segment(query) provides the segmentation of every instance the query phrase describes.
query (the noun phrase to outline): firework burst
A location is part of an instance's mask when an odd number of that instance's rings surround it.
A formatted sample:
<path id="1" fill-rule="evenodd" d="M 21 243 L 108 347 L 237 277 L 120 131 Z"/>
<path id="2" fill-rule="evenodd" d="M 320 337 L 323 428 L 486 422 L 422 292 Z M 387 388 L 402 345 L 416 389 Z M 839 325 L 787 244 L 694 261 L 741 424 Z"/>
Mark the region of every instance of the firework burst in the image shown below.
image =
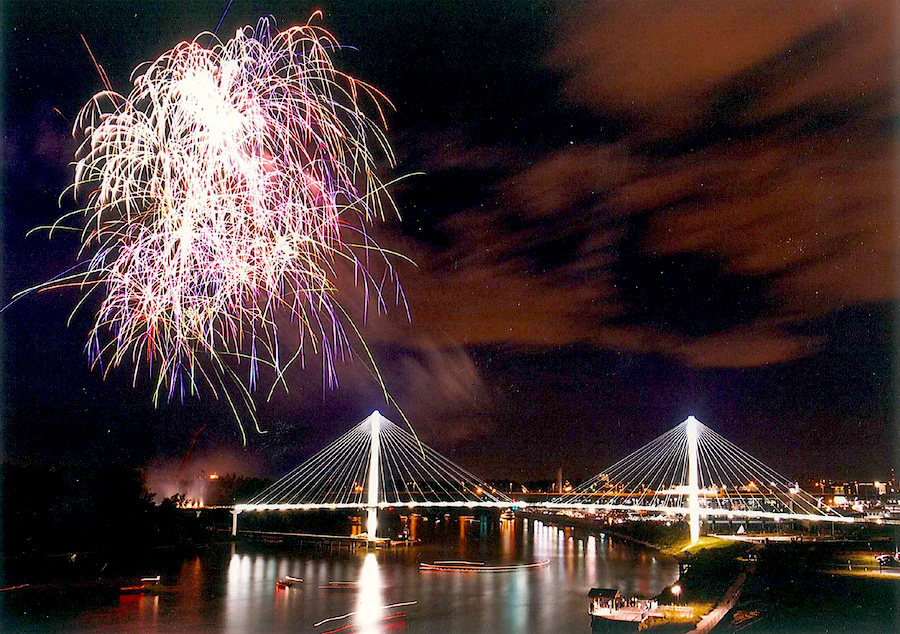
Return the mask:
<path id="1" fill-rule="evenodd" d="M 206 33 L 135 69 L 131 93 L 124 96 L 108 88 L 86 103 L 75 122 L 74 135 L 84 140 L 77 154 L 73 191 L 82 208 L 62 218 L 83 214 L 87 220 L 81 232 L 81 272 L 47 283 L 44 288 L 79 285 L 85 292 L 82 302 L 95 290 L 103 295 L 86 347 L 92 363 L 108 369 L 131 364 L 135 379 L 147 372 L 155 381 L 155 398 L 195 392 L 202 383 L 227 398 L 237 416 L 240 400 L 253 412 L 251 395 L 264 365 L 272 369 L 277 384 L 287 367 L 310 347 L 322 355 L 327 382 L 334 384 L 334 360 L 350 353 L 350 342 L 358 333 L 336 297 L 337 270 L 352 269 L 362 293 L 382 310 L 384 281 L 395 281 L 386 255 L 367 236 L 366 225 L 394 207 L 375 171 L 376 156 L 394 161 L 383 131 L 382 94 L 334 68 L 329 53 L 339 46 L 327 31 L 310 23 L 280 32 L 265 18 L 255 28 L 245 27 L 225 43 Z M 374 253 L 383 263 L 384 278 L 374 279 L 365 264 Z M 279 336 L 288 323 L 295 333 L 289 338 Z M 361 102 L 374 112 L 374 118 L 364 113 Z M 228 386 L 236 386 L 241 398 L 236 399 Z M 404 303 L 398 284 L 397 301 Z"/>

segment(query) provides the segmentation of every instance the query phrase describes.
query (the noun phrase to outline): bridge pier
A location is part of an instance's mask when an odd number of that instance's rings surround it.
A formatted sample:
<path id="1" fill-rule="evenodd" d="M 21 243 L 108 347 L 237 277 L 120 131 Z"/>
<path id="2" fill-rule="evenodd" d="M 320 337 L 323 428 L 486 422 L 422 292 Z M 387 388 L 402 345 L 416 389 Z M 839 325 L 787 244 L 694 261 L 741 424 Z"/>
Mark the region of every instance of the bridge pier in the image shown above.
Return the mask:
<path id="1" fill-rule="evenodd" d="M 237 516 L 241 514 L 241 509 L 231 509 L 231 536 L 236 538 L 237 534 Z"/>
<path id="2" fill-rule="evenodd" d="M 231 511 L 232 515 L 232 529 L 231 533 L 232 537 L 235 537 L 237 533 L 238 520 L 238 516 L 242 511 L 238 509 L 234 509 Z"/>

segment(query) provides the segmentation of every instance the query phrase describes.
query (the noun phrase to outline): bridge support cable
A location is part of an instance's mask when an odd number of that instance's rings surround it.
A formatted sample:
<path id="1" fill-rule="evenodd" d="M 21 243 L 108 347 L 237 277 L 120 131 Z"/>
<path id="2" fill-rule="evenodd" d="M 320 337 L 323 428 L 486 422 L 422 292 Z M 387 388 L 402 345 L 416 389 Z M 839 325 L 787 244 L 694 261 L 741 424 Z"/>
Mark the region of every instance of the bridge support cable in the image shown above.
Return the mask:
<path id="1" fill-rule="evenodd" d="M 699 539 L 701 518 L 711 521 L 729 521 L 735 519 L 748 519 L 853 521 L 826 505 L 774 470 L 764 464 L 691 416 L 683 422 L 614 464 L 567 494 L 557 497 L 547 507 L 575 507 L 688 516 L 692 541 Z"/>

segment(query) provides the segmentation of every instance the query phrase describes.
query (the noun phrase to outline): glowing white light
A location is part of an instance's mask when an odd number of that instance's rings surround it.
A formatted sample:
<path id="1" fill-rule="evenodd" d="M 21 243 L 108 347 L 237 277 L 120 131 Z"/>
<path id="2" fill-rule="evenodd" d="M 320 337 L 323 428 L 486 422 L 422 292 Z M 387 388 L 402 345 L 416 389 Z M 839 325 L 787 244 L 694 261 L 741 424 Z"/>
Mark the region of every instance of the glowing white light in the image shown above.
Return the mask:
<path id="1" fill-rule="evenodd" d="M 691 544 L 695 544 L 699 541 L 700 533 L 699 505 L 698 444 L 698 421 L 692 414 L 686 421 L 686 427 L 688 450 L 688 473 L 689 507 L 690 511 L 689 518 Z"/>
<path id="2" fill-rule="evenodd" d="M 377 513 L 379 502 L 378 498 L 379 486 L 380 454 L 380 438 L 381 416 L 376 409 L 368 418 L 370 426 L 370 454 L 369 471 L 367 485 L 368 489 L 367 532 L 369 541 L 374 541 L 377 536 L 377 528 L 378 524 Z"/>

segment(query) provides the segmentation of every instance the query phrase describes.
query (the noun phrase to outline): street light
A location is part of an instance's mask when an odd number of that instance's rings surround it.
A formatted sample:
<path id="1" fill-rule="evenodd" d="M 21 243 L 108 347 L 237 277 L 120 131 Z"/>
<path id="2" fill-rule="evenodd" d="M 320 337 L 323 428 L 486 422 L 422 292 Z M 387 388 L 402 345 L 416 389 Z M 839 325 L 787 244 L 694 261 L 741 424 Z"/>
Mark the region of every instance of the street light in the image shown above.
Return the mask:
<path id="1" fill-rule="evenodd" d="M 682 590 L 680 585 L 676 583 L 676 584 L 672 586 L 671 590 L 672 594 L 676 597 L 676 603 L 680 595 Z"/>

